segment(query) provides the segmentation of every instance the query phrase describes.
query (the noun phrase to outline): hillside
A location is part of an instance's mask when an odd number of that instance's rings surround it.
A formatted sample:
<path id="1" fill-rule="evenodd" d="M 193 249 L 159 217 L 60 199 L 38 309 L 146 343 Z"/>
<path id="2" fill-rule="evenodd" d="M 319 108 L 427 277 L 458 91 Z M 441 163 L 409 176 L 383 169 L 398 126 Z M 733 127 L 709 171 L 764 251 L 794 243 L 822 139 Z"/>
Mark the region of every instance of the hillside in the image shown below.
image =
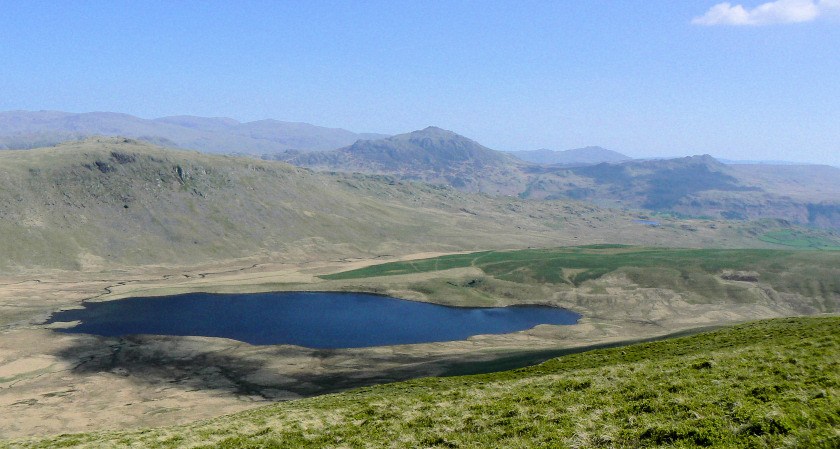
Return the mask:
<path id="1" fill-rule="evenodd" d="M 555 164 L 564 165 L 585 165 L 596 164 L 606 162 L 612 163 L 628 161 L 631 158 L 623 154 L 597 146 L 588 146 L 588 147 L 559 151 L 544 149 L 525 151 L 515 151 L 511 152 L 514 156 L 525 161 L 545 165 L 551 165 Z"/>
<path id="2" fill-rule="evenodd" d="M 427 129 L 380 140 L 362 141 L 338 150 L 316 154 L 284 153 L 272 157 L 315 170 L 385 174 L 399 178 L 444 184 L 460 190 L 498 195 L 514 195 L 528 199 L 567 199 L 584 201 L 602 206 L 701 217 L 747 220 L 773 218 L 840 232 L 840 169 L 826 166 L 726 165 L 707 155 L 663 160 L 636 160 L 614 163 L 585 164 L 581 166 L 540 165 L 513 158 L 511 154 L 492 150 L 460 135 L 436 128 Z"/>
<path id="3" fill-rule="evenodd" d="M 37 267 L 71 269 L 86 269 L 111 265 L 178 264 L 220 259 L 281 256 L 298 260 L 326 255 L 375 254 L 424 245 L 440 248 L 467 247 L 491 240 L 480 234 L 512 233 L 516 228 L 501 226 L 492 220 L 446 207 L 415 207 L 432 198 L 439 203 L 447 201 L 444 194 L 431 190 L 416 189 L 411 203 L 386 199 L 400 189 L 391 182 L 321 175 L 284 164 L 174 150 L 165 150 L 140 142 L 119 138 L 93 138 L 51 148 L 0 153 L 0 265 L 5 271 Z"/>
<path id="4" fill-rule="evenodd" d="M 756 237 L 742 234 L 738 229 L 684 224 L 702 231 L 686 232 L 679 223 L 654 229 L 632 224 L 633 214 L 618 213 L 561 201 L 525 201 L 509 197 L 492 198 L 434 186 L 402 182 L 388 177 L 316 173 L 282 163 L 163 149 L 125 138 L 92 138 L 48 148 L 0 153 L 0 266 L 6 273 L 35 268 L 85 269 L 153 264 L 179 264 L 243 258 L 284 259 L 300 261 L 329 257 L 366 256 L 424 251 L 444 251 L 600 242 L 729 246 L 765 246 Z"/>
<path id="5" fill-rule="evenodd" d="M 725 165 L 708 156 L 695 156 L 689 158 L 649 161 L 633 161 L 620 164 L 601 164 L 593 166 L 573 168 L 563 172 L 557 172 L 542 179 L 542 184 L 532 185 L 528 197 L 557 198 L 574 198 L 598 204 L 676 213 L 694 217 L 704 216 L 743 220 L 778 218 L 801 224 L 825 229 L 840 230 L 840 169 L 827 166 L 807 166 Z"/>
<path id="6" fill-rule="evenodd" d="M 795 318 L 761 321 L 692 336 L 562 356 L 534 367 L 478 376 L 423 379 L 278 404 L 190 425 L 132 431 L 60 435 L 52 438 L 6 441 L 5 446 L 22 448 L 63 447 L 110 447 L 134 445 L 153 448 L 192 447 L 685 447 L 835 447 L 840 443 L 837 398 L 840 393 L 840 338 L 838 318 Z"/>
<path id="7" fill-rule="evenodd" d="M 634 161 L 618 164 L 602 164 L 564 169 L 547 169 L 541 172 L 537 183 L 532 184 L 528 193 L 528 197 L 570 197 L 598 203 L 653 210 L 673 210 L 682 201 L 700 193 L 708 191 L 735 192 L 762 191 L 759 187 L 743 183 L 733 175 L 726 165 L 720 163 L 709 155 L 675 159 L 644 161 Z"/>
<path id="8" fill-rule="evenodd" d="M 77 140 L 96 135 L 129 137 L 170 148 L 181 148 L 213 153 L 227 153 L 262 154 L 294 149 L 304 151 L 320 151 L 331 150 L 348 145 L 359 139 L 385 137 L 377 134 L 358 134 L 345 130 L 320 127 L 308 124 L 265 120 L 242 123 L 229 118 L 209 118 L 189 116 L 166 117 L 148 120 L 126 114 L 106 112 L 74 113 L 55 111 L 10 111 L 0 113 L 0 149 L 27 149 L 47 146 L 70 140 Z"/>

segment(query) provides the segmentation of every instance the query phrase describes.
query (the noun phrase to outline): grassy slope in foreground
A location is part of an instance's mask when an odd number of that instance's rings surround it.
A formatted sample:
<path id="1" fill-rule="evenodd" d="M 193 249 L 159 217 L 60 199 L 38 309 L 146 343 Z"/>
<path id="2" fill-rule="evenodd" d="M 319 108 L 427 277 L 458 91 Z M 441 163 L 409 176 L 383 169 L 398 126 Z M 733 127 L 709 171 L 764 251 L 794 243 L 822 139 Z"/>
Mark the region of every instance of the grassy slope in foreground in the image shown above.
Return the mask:
<path id="1" fill-rule="evenodd" d="M 840 317 L 779 319 L 755 322 L 688 337 L 570 355 L 529 368 L 479 376 L 423 379 L 284 403 L 190 425 L 119 433 L 65 435 L 50 439 L 13 442 L 13 446 L 30 447 L 80 446 L 195 447 L 592 447 L 699 446 L 728 447 L 838 447 L 840 437 Z"/>

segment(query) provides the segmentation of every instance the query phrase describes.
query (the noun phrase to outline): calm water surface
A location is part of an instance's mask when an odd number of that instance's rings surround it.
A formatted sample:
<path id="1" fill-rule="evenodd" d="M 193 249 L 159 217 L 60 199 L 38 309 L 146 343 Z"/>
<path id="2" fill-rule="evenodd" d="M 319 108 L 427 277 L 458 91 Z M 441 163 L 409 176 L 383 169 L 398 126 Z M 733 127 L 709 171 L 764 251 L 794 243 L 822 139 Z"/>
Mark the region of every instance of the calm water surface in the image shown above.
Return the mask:
<path id="1" fill-rule="evenodd" d="M 348 348 L 459 340 L 478 334 L 498 334 L 525 330 L 540 324 L 575 324 L 581 315 L 568 310 L 535 306 L 496 308 L 457 308 L 358 293 L 271 293 L 222 295 L 195 293 L 174 296 L 129 298 L 115 301 L 84 304 L 84 309 L 70 310 L 57 313 L 48 322 L 82 321 L 74 327 L 58 330 L 64 332 L 116 336 L 135 334 L 225 337 L 257 345 L 290 344 L 314 348 Z"/>

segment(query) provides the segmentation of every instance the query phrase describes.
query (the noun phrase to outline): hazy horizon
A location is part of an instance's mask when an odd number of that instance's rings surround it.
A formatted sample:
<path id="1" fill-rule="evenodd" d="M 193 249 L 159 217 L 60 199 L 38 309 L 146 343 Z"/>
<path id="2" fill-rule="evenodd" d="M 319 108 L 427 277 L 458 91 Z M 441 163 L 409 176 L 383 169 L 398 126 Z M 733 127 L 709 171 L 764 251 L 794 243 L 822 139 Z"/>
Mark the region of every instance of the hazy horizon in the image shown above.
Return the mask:
<path id="1" fill-rule="evenodd" d="M 671 159 L 708 154 L 721 161 L 732 164 L 745 163 L 756 163 L 776 165 L 804 165 L 813 164 L 840 167 L 840 163 L 835 164 L 820 162 L 812 162 L 789 159 L 734 159 L 710 153 L 678 154 L 666 154 L 659 156 L 636 156 L 620 149 L 606 147 L 596 144 L 591 144 L 573 148 L 547 148 L 543 147 L 518 150 L 497 150 L 506 152 L 529 151 L 540 151 L 545 150 L 563 152 L 584 149 L 592 147 L 600 148 L 620 153 L 633 159 L 646 160 Z M 75 114 L 91 114 L 104 113 L 125 114 L 146 120 L 153 120 L 172 117 L 190 117 L 231 120 L 241 123 L 267 121 L 271 120 L 292 123 L 298 123 L 307 125 L 322 126 L 316 123 L 310 123 L 280 120 L 270 117 L 254 120 L 245 121 L 223 116 L 206 117 L 183 114 L 177 114 L 169 116 L 153 117 L 142 117 L 118 111 L 94 111 L 80 112 L 49 110 L 30 111 L 21 109 L 12 111 L 0 111 L 0 114 L 15 112 L 57 112 Z M 372 131 L 329 127 L 333 129 L 340 129 L 358 134 L 385 134 Z M 469 136 L 461 134 L 456 130 L 447 130 L 454 132 L 485 146 L 482 142 Z M 392 135 L 407 134 L 420 129 L 400 132 Z M 440 127 L 431 123 L 427 127 Z M 488 146 L 492 151 L 497 149 Z"/>
<path id="2" fill-rule="evenodd" d="M 0 93 L 0 110 L 110 111 L 148 118 L 181 115 L 228 117 L 244 122 L 268 118 L 367 133 L 399 134 L 433 125 L 460 133 L 490 148 L 505 151 L 547 149 L 558 150 L 599 146 L 638 158 L 676 157 L 701 153 L 732 160 L 773 160 L 840 165 L 840 80 L 840 58 L 832 45 L 840 35 L 840 5 L 834 0 L 784 0 L 730 4 L 713 1 L 680 2 L 490 3 L 479 2 L 249 3 L 232 5 L 224 3 L 132 5 L 92 0 L 83 5 L 11 3 L 0 21 L 0 37 L 15 44 L 1 47 L 3 89 Z"/>

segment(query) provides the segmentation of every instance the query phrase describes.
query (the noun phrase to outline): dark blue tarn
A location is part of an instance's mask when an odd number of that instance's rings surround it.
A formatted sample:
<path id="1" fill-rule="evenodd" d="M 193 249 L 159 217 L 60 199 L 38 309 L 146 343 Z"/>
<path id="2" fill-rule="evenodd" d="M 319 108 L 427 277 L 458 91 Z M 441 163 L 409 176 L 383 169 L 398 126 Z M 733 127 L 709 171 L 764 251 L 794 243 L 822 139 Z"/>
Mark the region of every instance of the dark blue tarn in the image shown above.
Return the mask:
<path id="1" fill-rule="evenodd" d="M 194 293 L 174 296 L 130 298 L 106 302 L 85 303 L 84 308 L 56 313 L 47 323 L 81 321 L 77 326 L 57 330 L 61 332 L 97 334 L 111 337 L 138 334 L 220 337 L 234 339 L 257 345 L 290 344 L 313 348 L 351 348 L 459 340 L 480 334 L 499 334 L 525 330 L 540 324 L 575 324 L 581 316 L 569 310 L 536 306 L 493 308 L 471 308 L 451 307 L 359 293 L 297 293 L 217 294 Z"/>

